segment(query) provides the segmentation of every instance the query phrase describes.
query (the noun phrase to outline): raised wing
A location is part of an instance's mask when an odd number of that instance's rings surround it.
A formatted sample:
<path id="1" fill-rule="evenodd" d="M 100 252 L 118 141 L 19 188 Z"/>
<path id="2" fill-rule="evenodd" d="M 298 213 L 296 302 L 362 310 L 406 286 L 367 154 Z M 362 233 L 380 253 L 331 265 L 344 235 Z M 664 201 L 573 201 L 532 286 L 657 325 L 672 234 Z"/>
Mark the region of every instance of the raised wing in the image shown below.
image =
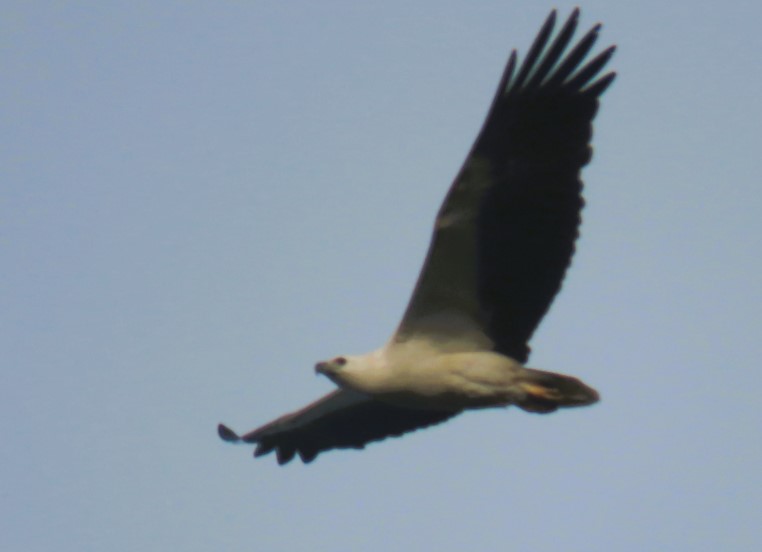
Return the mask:
<path id="1" fill-rule="evenodd" d="M 584 65 L 580 65 L 597 40 L 600 25 L 595 26 L 564 56 L 576 28 L 579 12 L 575 9 L 554 40 L 550 42 L 556 15 L 554 10 L 548 17 L 520 68 L 516 72 L 516 51 L 512 53 L 483 126 L 470 153 L 448 193 L 436 219 L 432 242 L 413 296 L 394 339 L 401 342 L 417 335 L 441 331 L 430 321 L 444 314 L 470 326 L 466 332 L 480 333 L 491 341 L 494 349 L 525 363 L 529 353 L 528 341 L 559 290 L 574 251 L 582 206 L 580 170 L 591 159 L 591 123 L 598 106 L 598 98 L 616 77 L 612 72 L 594 80 L 614 52 L 613 45 Z"/>
<path id="2" fill-rule="evenodd" d="M 240 436 L 221 423 L 218 427 L 218 434 L 224 440 L 231 442 L 257 443 L 254 456 L 260 456 L 275 451 L 279 465 L 287 463 L 298 453 L 303 462 L 309 463 L 321 452 L 337 448 L 353 448 L 360 449 L 370 442 L 396 436 L 442 422 L 458 414 L 457 411 L 439 411 L 399 408 L 373 399 L 365 395 L 347 390 L 337 390 L 300 410 L 283 416 L 255 430 Z"/>

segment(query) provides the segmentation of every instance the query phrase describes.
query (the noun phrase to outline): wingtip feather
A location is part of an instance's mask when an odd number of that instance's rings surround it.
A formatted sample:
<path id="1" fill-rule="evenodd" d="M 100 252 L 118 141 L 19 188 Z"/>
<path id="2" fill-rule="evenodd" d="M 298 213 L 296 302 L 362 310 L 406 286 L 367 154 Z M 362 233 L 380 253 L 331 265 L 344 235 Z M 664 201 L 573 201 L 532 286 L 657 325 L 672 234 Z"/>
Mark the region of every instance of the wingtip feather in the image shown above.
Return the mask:
<path id="1" fill-rule="evenodd" d="M 218 436 L 223 440 L 227 442 L 240 442 L 240 436 L 231 429 L 223 424 L 219 423 L 217 428 Z"/>

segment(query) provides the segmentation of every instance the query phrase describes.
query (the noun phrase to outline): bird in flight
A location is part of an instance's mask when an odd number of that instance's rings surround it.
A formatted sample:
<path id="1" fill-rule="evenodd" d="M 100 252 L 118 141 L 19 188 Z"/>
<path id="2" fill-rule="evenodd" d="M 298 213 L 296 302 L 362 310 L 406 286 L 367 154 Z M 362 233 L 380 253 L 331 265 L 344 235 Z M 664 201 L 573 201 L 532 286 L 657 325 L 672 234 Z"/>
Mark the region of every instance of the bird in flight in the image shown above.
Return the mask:
<path id="1" fill-rule="evenodd" d="M 575 249 L 583 203 L 580 169 L 591 160 L 591 124 L 598 107 L 598 99 L 614 80 L 615 72 L 598 76 L 616 49 L 613 45 L 585 63 L 585 59 L 597 40 L 601 25 L 596 25 L 567 51 L 578 23 L 579 12 L 576 8 L 551 41 L 557 13 L 551 11 L 520 67 L 515 49 L 511 54 L 480 133 L 437 214 L 430 246 L 415 288 L 399 326 L 384 347 L 363 355 L 343 355 L 316 364 L 315 371 L 329 378 L 339 388 L 315 402 L 240 436 L 222 423 L 217 432 L 224 441 L 256 444 L 255 457 L 275 451 L 279 465 L 287 463 L 297 454 L 307 464 L 323 451 L 344 448 L 363 448 L 368 443 L 440 423 L 467 410 L 515 405 L 528 412 L 549 413 L 561 408 L 590 405 L 598 400 L 598 393 L 574 377 L 527 367 L 529 340 L 559 290 Z"/>

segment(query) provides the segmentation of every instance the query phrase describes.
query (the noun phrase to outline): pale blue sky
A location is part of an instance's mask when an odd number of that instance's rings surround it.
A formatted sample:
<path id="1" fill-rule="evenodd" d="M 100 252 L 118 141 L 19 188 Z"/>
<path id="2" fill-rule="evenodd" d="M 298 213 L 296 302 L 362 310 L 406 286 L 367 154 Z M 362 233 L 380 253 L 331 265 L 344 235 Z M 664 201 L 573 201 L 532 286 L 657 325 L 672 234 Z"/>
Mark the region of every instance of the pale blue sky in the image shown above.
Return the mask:
<path id="1" fill-rule="evenodd" d="M 405 306 L 425 251 L 434 214 L 480 125 L 511 47 L 524 54 L 552 5 L 530 0 L 417 2 L 391 0 L 368 7 L 358 2 L 4 2 L 0 12 L 0 267 L 0 548 L 4 551 L 387 551 L 391 550 L 748 551 L 762 549 L 762 400 L 762 287 L 762 164 L 758 136 L 762 113 L 761 11 L 757 1 L 582 3 L 582 27 L 604 22 L 600 46 L 620 45 L 611 65 L 619 74 L 596 119 L 593 163 L 584 171 L 587 203 L 579 248 L 563 291 L 533 341 L 532 366 L 578 375 L 603 393 L 596 407 L 537 417 L 514 409 L 468 414 L 436 428 L 354 451 L 330 452 L 308 466 L 278 467 L 272 456 L 254 461 L 248 448 L 225 445 L 215 435 L 217 421 L 247 430 L 325 394 L 333 385 L 311 372 L 315 361 L 339 354 L 363 352 L 384 343 Z M 558 2 L 562 18 L 575 5 Z"/>

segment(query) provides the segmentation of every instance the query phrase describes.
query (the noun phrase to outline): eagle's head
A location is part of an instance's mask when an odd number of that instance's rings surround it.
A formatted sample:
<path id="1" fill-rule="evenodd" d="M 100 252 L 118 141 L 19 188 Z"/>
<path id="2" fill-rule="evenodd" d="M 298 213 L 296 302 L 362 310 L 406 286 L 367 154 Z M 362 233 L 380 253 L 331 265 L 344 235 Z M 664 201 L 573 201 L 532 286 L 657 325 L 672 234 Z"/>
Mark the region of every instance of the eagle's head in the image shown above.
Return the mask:
<path id="1" fill-rule="evenodd" d="M 347 358 L 343 356 L 339 356 L 332 359 L 333 360 L 318 362 L 315 366 L 315 373 L 324 375 L 337 384 L 341 383 L 340 373 L 347 364 L 348 362 Z"/>

